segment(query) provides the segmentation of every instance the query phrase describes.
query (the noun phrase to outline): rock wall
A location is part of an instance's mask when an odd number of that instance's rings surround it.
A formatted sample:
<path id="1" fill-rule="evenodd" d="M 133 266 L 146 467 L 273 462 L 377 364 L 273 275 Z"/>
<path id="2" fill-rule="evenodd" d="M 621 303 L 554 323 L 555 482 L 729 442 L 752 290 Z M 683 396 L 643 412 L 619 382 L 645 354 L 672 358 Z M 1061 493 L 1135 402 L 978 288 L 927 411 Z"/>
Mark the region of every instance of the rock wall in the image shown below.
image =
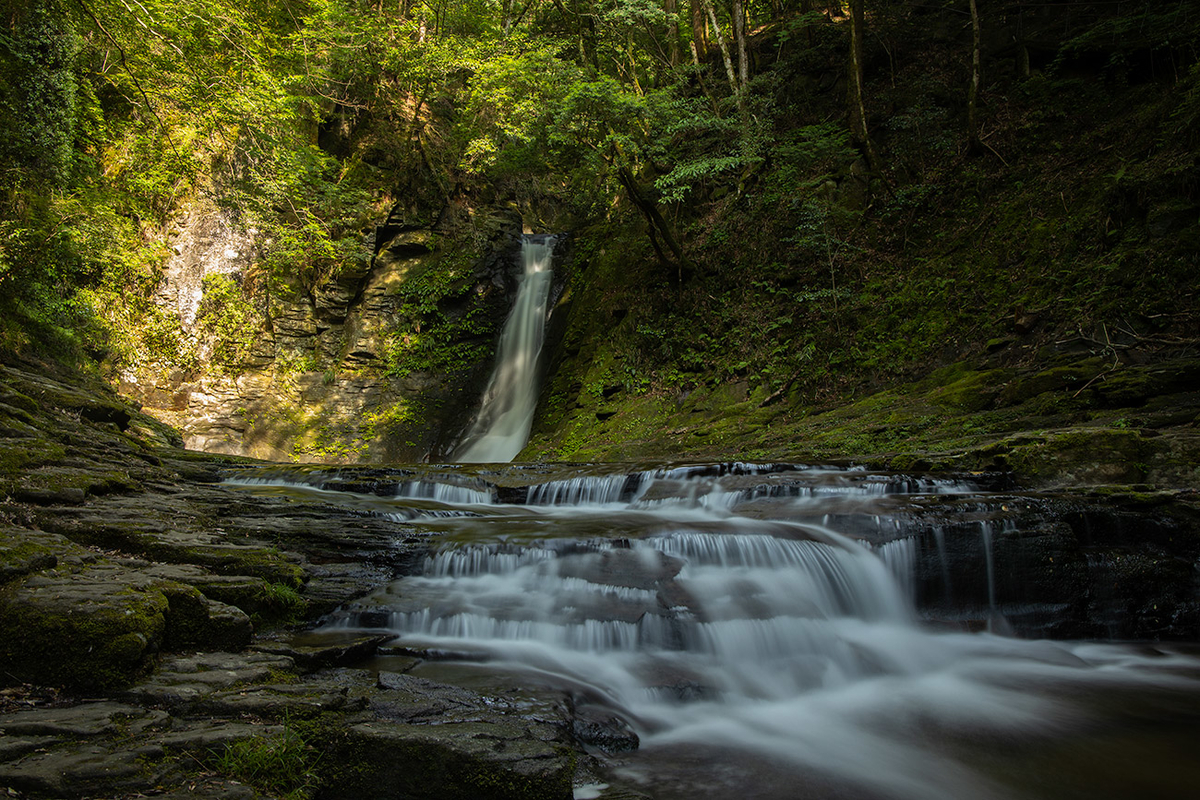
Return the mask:
<path id="1" fill-rule="evenodd" d="M 310 290 L 295 282 L 286 292 L 252 299 L 256 307 L 265 307 L 264 322 L 241 369 L 221 369 L 205 361 L 209 349 L 195 321 L 206 276 L 219 272 L 239 281 L 265 244 L 253 230 L 241 229 L 221 210 L 196 206 L 183 215 L 172 233 L 172 253 L 156 298 L 165 312 L 177 316 L 184 334 L 199 338 L 200 369 L 166 368 L 151 364 L 121 371 L 117 389 L 152 415 L 180 430 L 188 449 L 282 461 L 337 463 L 429 460 L 447 453 L 487 381 L 489 358 L 440 370 L 396 370 L 388 362 L 390 340 L 422 325 L 406 308 L 402 286 L 413 276 L 438 267 L 446 258 L 468 259 L 469 279 L 457 294 L 437 301 L 447 318 L 480 311 L 497 334 L 513 297 L 519 268 L 512 263 L 522 228 L 521 214 L 512 209 L 473 213 L 467 224 L 445 216 L 434 225 L 387 224 L 378 228 L 387 241 L 364 241 L 364 256 L 374 250 L 374 256 L 343 267 L 334 278 Z M 486 342 L 476 335 L 479 352 L 493 352 L 490 331 Z"/>

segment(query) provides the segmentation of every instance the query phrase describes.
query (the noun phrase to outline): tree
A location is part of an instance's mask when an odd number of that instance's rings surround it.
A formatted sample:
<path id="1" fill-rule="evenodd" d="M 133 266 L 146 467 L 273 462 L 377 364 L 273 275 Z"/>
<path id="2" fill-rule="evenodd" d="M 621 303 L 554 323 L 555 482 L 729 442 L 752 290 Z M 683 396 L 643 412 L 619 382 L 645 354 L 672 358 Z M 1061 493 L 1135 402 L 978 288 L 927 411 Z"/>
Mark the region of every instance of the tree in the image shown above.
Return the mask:
<path id="1" fill-rule="evenodd" d="M 852 141 L 864 155 L 872 172 L 878 174 L 882 173 L 880 160 L 868 130 L 863 91 L 863 40 L 865 33 L 864 10 L 864 0 L 849 0 L 851 29 L 848 65 L 848 88 L 847 97 Z"/>
<path id="2" fill-rule="evenodd" d="M 972 65 L 971 76 L 968 91 L 968 146 L 969 152 L 974 153 L 978 152 L 981 146 L 979 135 L 978 104 L 978 99 L 981 77 L 981 35 L 980 20 L 976 0 L 969 0 L 972 31 Z"/>

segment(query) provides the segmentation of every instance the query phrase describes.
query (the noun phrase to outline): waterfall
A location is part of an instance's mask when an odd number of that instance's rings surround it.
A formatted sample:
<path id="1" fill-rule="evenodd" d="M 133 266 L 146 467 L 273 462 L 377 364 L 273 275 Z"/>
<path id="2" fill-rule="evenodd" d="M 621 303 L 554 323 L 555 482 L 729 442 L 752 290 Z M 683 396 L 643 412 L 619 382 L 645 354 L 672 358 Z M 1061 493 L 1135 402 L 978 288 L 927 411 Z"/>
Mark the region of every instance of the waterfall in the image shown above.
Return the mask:
<path id="1" fill-rule="evenodd" d="M 457 461 L 480 463 L 511 461 L 524 446 L 528 439 L 537 400 L 537 367 L 542 346 L 551 278 L 551 263 L 556 241 L 556 236 L 523 236 L 521 252 L 523 272 L 514 306 L 507 320 L 499 342 L 495 366 L 483 396 L 480 409 L 455 456 Z"/>
<path id="2" fill-rule="evenodd" d="M 388 516 L 429 535 L 430 550 L 415 570 L 332 613 L 316 636 L 389 633 L 396 637 L 371 666 L 429 680 L 534 692 L 530 714 L 544 701 L 570 705 L 574 737 L 587 746 L 598 783 L 576 788 L 575 800 L 650 797 L 656 800 L 790 800 L 796 797 L 840 797 L 861 800 L 1011 800 L 1036 797 L 1188 797 L 1195 793 L 1194 750 L 1200 743 L 1200 661 L 1193 646 L 1030 640 L 995 635 L 1008 629 L 1005 587 L 1021 518 L 993 518 L 1012 501 L 983 494 L 956 509 L 936 499 L 975 491 L 971 482 L 787 465 L 711 464 L 614 472 L 612 465 L 546 473 L 522 467 L 480 473 L 503 478 L 495 484 L 451 470 L 383 477 L 373 494 L 346 494 L 350 508 Z M 987 609 L 972 604 L 929 619 L 917 604 L 923 586 L 947 586 L 956 563 L 967 571 L 952 575 L 968 594 L 986 579 Z M 270 491 L 273 482 L 336 503 L 330 475 L 307 471 L 309 484 L 275 473 L 256 481 L 235 477 L 247 491 Z M 1117 565 L 1111 555 L 1086 553 L 1100 588 L 1114 587 Z M 1116 595 L 1088 598 L 1106 620 L 1124 613 Z M 936 544 L 923 549 L 921 532 L 931 529 Z M 989 516 L 960 523 L 956 514 Z M 342 484 L 363 487 L 346 472 Z"/>

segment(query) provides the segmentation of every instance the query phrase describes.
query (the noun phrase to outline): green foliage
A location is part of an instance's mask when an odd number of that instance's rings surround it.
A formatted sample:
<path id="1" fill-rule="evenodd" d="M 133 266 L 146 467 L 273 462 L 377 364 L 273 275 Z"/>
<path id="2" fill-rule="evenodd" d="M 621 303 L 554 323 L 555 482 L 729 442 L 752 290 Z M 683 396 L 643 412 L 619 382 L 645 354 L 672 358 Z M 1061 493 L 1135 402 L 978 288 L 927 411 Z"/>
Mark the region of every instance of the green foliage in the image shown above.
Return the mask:
<path id="1" fill-rule="evenodd" d="M 307 607 L 307 603 L 294 586 L 269 581 L 264 583 L 255 616 L 258 620 L 267 619 L 289 622 L 301 617 Z"/>
<path id="2" fill-rule="evenodd" d="M 1195 48 L 1197 38 L 1200 34 L 1200 19 L 1187 4 L 1170 2 L 1155 3 L 1151 2 L 1138 5 L 1125 12 L 1102 18 L 1087 26 L 1063 43 L 1052 66 L 1056 70 L 1060 70 L 1071 60 L 1098 54 L 1106 59 L 1105 70 L 1112 78 L 1124 78 L 1132 56 L 1140 51 L 1169 51 L 1176 48 L 1190 51 L 1193 58 L 1197 55 Z"/>
<path id="3" fill-rule="evenodd" d="M 389 340 L 385 355 L 386 373 L 398 377 L 414 372 L 448 372 L 483 362 L 492 351 L 496 330 L 493 313 L 474 295 L 471 265 L 466 254 L 446 253 L 428 263 L 418 272 L 408 277 L 398 291 L 403 301 L 398 315 L 408 322 L 395 331 Z"/>
<path id="4" fill-rule="evenodd" d="M 0 28 L 0 109 L 0 162 L 28 171 L 55 186 L 63 186 L 69 178 L 74 164 L 73 140 L 79 88 L 75 72 L 75 59 L 81 44 L 69 17 L 57 0 L 39 0 L 28 4 L 5 3 L 1 6 L 7 29 Z"/>
<path id="5" fill-rule="evenodd" d="M 286 719 L 282 727 L 266 731 L 261 735 L 253 738 L 236 740 L 225 745 L 225 749 L 213 753 L 210 762 L 217 771 L 266 793 L 296 799 L 306 797 L 316 782 L 315 768 L 320 755 L 299 728 Z"/>
<path id="6" fill-rule="evenodd" d="M 260 325 L 260 315 L 247 298 L 242 286 L 229 275 L 217 273 L 205 276 L 202 286 L 203 294 L 197 310 L 196 322 L 198 328 L 211 338 L 210 358 L 213 363 L 234 371 L 242 367 L 252 348 L 257 337 Z"/>
<path id="7" fill-rule="evenodd" d="M 821 123 L 797 128 L 787 133 L 771 149 L 772 168 L 764 179 L 763 200 L 768 203 L 782 203 L 796 200 L 803 190 L 811 191 L 843 171 L 858 157 L 851 145 L 848 132 L 836 123 Z"/>

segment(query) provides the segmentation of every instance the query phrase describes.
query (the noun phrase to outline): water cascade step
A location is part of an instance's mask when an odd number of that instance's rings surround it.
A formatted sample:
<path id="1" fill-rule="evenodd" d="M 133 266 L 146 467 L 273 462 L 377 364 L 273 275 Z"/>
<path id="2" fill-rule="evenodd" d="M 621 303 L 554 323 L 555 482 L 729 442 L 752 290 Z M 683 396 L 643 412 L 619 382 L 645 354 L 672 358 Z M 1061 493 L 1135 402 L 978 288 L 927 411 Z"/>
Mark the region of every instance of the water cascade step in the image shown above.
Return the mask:
<path id="1" fill-rule="evenodd" d="M 979 479 L 911 477 L 844 469 L 726 463 L 640 469 L 528 466 L 406 474 L 385 493 L 352 496 L 430 533 L 430 551 L 417 570 L 329 616 L 324 631 L 386 633 L 395 638 L 377 668 L 409 670 L 413 676 L 480 687 L 497 674 L 564 693 L 577 720 L 576 737 L 597 749 L 602 779 L 580 796 L 609 797 L 600 786 L 631 786 L 655 800 L 738 798 L 773 800 L 802 796 L 913 799 L 1143 796 L 1134 786 L 1191 785 L 1200 768 L 1183 768 L 1176 755 L 1200 747 L 1200 658 L 1187 647 L 1005 637 L 1006 619 L 1071 612 L 1071 603 L 1057 604 L 1058 574 L 1080 581 L 1091 564 L 1099 582 L 1111 587 L 1121 559 L 1096 557 L 1096 524 L 1075 557 L 1064 548 L 1078 501 L 1066 502 L 1067 515 L 1053 516 L 1037 497 L 983 491 Z M 1104 770 L 1123 769 L 1118 777 L 1093 780 L 1086 792 L 1054 782 L 1096 770 L 1088 759 L 1093 744 L 1107 747 Z M 1144 726 L 1125 737 L 1102 738 L 1128 721 Z M 1029 575 L 1030 599 L 1021 598 L 1015 572 Z M 944 617 L 932 620 L 921 597 L 940 605 Z M 1035 558 L 1046 563 L 1044 576 L 1027 573 Z"/>
<path id="2" fill-rule="evenodd" d="M 525 235 L 522 240 L 521 255 L 523 271 L 516 299 L 500 338 L 494 369 L 482 399 L 481 407 L 455 455 L 455 460 L 466 463 L 510 462 L 528 441 L 537 399 L 538 362 L 542 348 L 552 274 L 552 260 L 557 238 L 552 235 Z"/>

